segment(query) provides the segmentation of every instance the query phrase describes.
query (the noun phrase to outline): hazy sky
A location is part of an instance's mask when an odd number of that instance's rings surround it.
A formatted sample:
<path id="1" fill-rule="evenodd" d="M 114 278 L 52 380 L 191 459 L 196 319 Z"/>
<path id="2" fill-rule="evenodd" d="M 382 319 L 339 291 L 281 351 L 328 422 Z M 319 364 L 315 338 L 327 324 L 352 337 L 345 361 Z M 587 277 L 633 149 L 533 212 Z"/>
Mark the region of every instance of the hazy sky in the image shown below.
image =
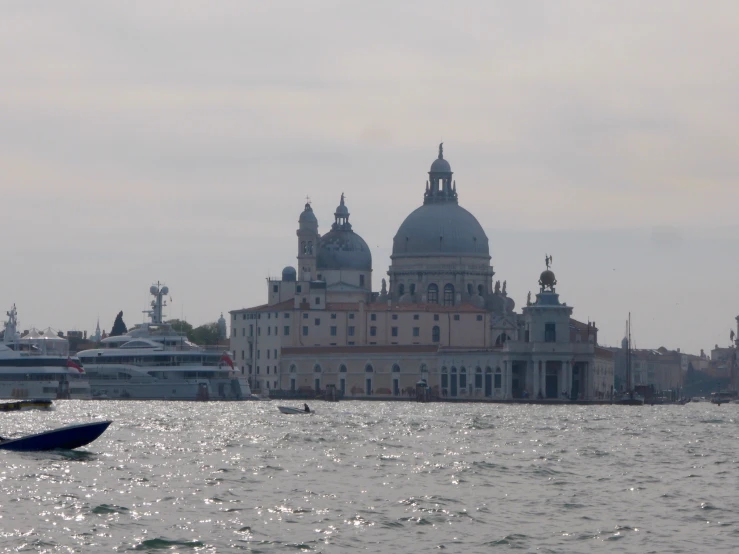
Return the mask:
<path id="1" fill-rule="evenodd" d="M 680 347 L 693 353 L 725 343 L 739 309 L 739 4 L 734 0 L 594 1 L 303 1 L 42 2 L 4 1 L 0 19 L 0 154 L 3 251 L 0 309 L 17 302 L 22 326 L 93 330 L 97 316 L 108 331 L 119 309 L 128 325 L 141 320 L 151 282 L 167 282 L 173 298 L 169 314 L 199 324 L 215 320 L 221 312 L 265 302 L 265 277 L 295 263 L 297 218 L 309 194 L 322 231 L 328 230 L 341 192 L 345 192 L 353 226 L 372 248 L 375 290 L 386 273 L 394 234 L 406 215 L 421 204 L 428 168 L 442 139 L 455 176 L 461 205 L 474 212 L 489 236 L 494 269 L 520 307 L 536 284 L 546 252 L 552 254 L 562 300 L 575 307 L 575 318 L 596 320 L 603 343 L 618 344 L 631 310 L 636 347 Z"/>

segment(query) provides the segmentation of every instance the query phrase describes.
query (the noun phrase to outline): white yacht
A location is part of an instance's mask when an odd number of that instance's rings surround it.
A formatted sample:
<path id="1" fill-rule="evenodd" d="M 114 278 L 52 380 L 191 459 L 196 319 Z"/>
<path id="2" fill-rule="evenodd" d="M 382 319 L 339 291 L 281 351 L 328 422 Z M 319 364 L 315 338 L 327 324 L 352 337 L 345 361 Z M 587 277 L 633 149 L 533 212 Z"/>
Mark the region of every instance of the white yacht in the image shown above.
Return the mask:
<path id="1" fill-rule="evenodd" d="M 87 399 L 91 398 L 91 389 L 79 359 L 70 357 L 68 340 L 58 336 L 49 329 L 43 332 L 33 329 L 26 335 L 21 337 L 18 331 L 17 311 L 15 305 L 6 313 L 8 318 L 4 326 L 3 340 L 0 344 L 0 398 L 7 399 L 60 399 L 64 398 Z"/>
<path id="2" fill-rule="evenodd" d="M 90 381 L 93 399 L 190 400 L 246 400 L 252 398 L 247 378 L 242 373 L 235 370 L 231 357 L 221 348 L 201 347 L 193 343 L 163 320 L 163 309 L 166 305 L 164 298 L 169 292 L 169 288 L 158 283 L 149 289 L 152 296 L 151 309 L 145 311 L 151 321 L 137 326 L 124 335 L 107 337 L 101 341 L 101 348 L 82 351 L 78 353 Z"/>

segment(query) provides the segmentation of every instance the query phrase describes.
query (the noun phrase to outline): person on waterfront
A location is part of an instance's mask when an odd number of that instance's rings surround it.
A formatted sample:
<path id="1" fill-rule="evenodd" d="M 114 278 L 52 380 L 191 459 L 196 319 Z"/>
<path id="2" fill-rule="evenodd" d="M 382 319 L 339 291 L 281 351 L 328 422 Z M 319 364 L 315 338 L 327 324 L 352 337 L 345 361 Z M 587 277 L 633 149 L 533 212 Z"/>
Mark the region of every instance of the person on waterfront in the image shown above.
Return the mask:
<path id="1" fill-rule="evenodd" d="M 308 413 L 310 413 L 310 409 L 308 405 L 306 404 L 308 403 L 304 403 L 304 411 Z"/>

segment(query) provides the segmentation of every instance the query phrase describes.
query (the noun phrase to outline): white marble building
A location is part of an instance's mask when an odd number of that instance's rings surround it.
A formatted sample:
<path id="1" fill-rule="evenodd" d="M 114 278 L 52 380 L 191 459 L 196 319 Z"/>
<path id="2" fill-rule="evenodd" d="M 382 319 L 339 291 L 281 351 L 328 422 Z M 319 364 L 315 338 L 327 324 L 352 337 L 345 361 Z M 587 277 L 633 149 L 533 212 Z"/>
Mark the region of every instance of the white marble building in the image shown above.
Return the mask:
<path id="1" fill-rule="evenodd" d="M 285 267 L 280 278 L 269 280 L 266 304 L 231 311 L 231 347 L 240 370 L 249 375 L 254 390 L 276 389 L 311 391 L 334 385 L 348 397 L 405 395 L 421 379 L 441 398 L 484 398 L 497 399 L 532 398 L 597 400 L 609 396 L 613 382 L 612 353 L 597 346 L 597 327 L 571 319 L 573 308 L 559 301 L 554 273 L 548 267 L 539 277 L 539 293 L 518 313 L 504 283 L 495 282 L 487 235 L 475 217 L 459 205 L 453 173 L 440 145 L 438 157 L 432 164 L 424 194 L 424 203 L 405 219 L 394 238 L 388 285 L 383 278 L 380 292 L 371 291 L 372 255 L 366 243 L 353 229 L 343 193 L 330 231 L 322 236 L 310 203 L 299 216 L 297 235 L 297 268 Z"/>

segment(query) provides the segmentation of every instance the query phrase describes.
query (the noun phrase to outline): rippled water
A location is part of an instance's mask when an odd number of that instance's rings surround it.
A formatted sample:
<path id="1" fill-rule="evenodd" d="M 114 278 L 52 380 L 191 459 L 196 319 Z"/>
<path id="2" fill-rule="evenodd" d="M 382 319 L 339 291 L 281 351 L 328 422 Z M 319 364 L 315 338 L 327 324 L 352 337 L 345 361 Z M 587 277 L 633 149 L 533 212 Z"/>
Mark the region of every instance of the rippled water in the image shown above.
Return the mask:
<path id="1" fill-rule="evenodd" d="M 157 551 L 344 552 L 352 550 L 411 552 L 494 552 L 512 548 L 543 552 L 731 552 L 739 547 L 739 423 L 739 405 L 696 404 L 654 407 L 433 404 L 368 402 L 314 403 L 315 415 L 281 416 L 275 402 L 217 403 L 61 401 L 55 411 L 0 414 L 0 433 L 6 436 L 38 431 L 70 423 L 109 418 L 115 422 L 99 440 L 80 451 L 28 454 L 4 452 L 0 482 L 0 551 L 92 552 L 101 551 Z"/>

